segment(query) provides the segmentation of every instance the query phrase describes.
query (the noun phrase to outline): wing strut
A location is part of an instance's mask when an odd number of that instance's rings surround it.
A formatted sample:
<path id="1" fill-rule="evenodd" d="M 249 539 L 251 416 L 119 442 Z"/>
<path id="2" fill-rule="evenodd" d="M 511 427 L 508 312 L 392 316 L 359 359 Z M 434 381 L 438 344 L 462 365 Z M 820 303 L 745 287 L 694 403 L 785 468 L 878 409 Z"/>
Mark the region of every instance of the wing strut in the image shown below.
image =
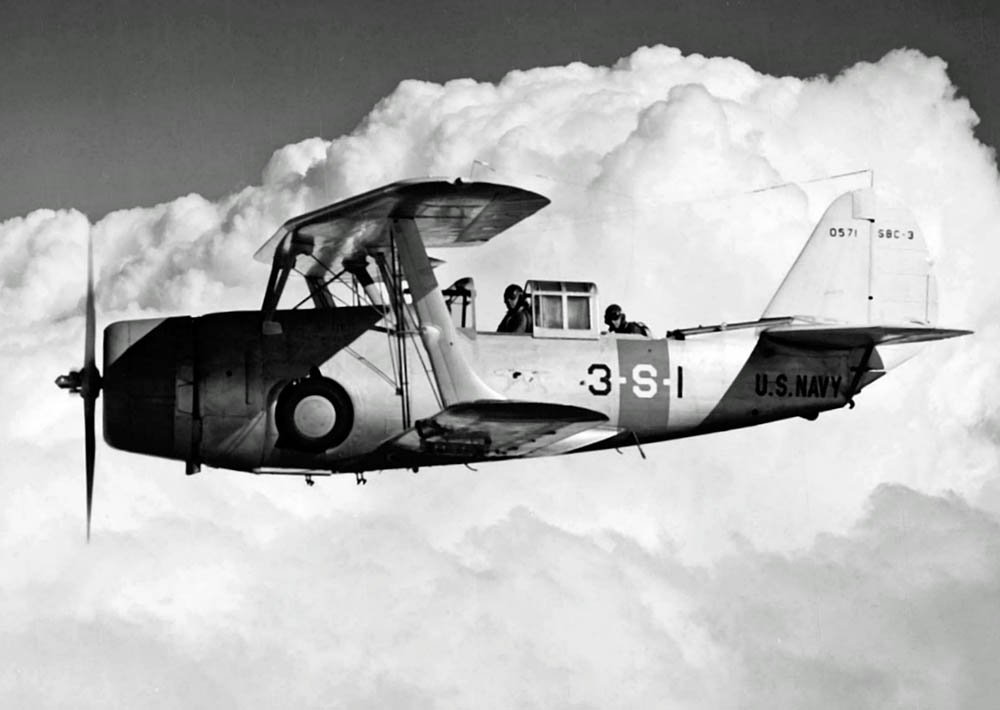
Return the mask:
<path id="1" fill-rule="evenodd" d="M 393 295 L 392 299 L 395 315 L 395 330 L 397 351 L 398 373 L 397 393 L 401 399 L 401 416 L 403 429 L 408 429 L 411 425 L 409 375 L 409 367 L 407 359 L 407 339 L 409 335 L 405 315 L 405 308 L 404 291 L 399 252 L 396 247 L 397 241 L 394 235 L 390 242 L 390 268 L 392 277 L 391 286 Z"/>
<path id="2" fill-rule="evenodd" d="M 318 276 L 305 276 L 309 293 L 316 309 L 330 309 L 336 306 L 333 296 L 329 290 L 327 280 Z"/>
<path id="3" fill-rule="evenodd" d="M 420 233 L 413 218 L 391 220 L 392 243 L 397 247 L 399 265 L 408 282 L 413 305 L 417 315 L 421 339 L 429 355 L 435 380 L 445 406 L 480 400 L 505 400 L 503 396 L 485 384 L 474 371 L 458 347 L 459 336 L 449 313 L 426 252 Z"/>
<path id="4" fill-rule="evenodd" d="M 287 235 L 278 245 L 274 252 L 271 271 L 265 293 L 262 309 L 263 316 L 262 331 L 265 335 L 272 335 L 281 333 L 280 324 L 273 320 L 273 316 L 291 271 L 295 264 L 295 256 L 292 246 L 292 238 Z"/>

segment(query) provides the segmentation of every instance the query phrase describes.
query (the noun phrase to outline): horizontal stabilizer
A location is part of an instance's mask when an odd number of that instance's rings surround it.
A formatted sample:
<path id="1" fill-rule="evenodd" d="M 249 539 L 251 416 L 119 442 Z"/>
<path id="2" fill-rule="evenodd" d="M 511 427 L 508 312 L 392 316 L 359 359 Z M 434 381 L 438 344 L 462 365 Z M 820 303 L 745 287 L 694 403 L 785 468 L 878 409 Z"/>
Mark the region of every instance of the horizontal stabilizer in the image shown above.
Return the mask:
<path id="1" fill-rule="evenodd" d="M 760 336 L 773 341 L 792 346 L 822 349 L 848 349 L 889 344 L 907 344 L 946 339 L 970 334 L 973 331 L 914 326 L 867 326 L 800 324 L 785 324 L 765 329 Z"/>
<path id="2" fill-rule="evenodd" d="M 562 453 L 592 443 L 593 437 L 583 437 L 578 445 L 562 449 L 558 447 L 558 443 L 592 429 L 599 429 L 598 441 L 618 433 L 616 428 L 603 426 L 609 420 L 605 414 L 585 408 L 548 403 L 495 400 L 481 400 L 455 404 L 430 417 L 417 421 L 413 427 L 383 445 L 382 452 L 424 454 L 439 460 L 501 458 L 540 455 L 535 452 Z"/>

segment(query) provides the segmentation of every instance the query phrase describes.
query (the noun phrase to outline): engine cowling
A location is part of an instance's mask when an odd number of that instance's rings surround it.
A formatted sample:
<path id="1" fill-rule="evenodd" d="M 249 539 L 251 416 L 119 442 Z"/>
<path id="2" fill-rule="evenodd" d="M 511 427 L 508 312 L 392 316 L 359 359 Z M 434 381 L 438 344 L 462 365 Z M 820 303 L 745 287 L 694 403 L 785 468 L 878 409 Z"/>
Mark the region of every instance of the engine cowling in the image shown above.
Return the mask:
<path id="1" fill-rule="evenodd" d="M 195 378 L 195 361 L 192 319 L 188 317 L 123 321 L 108 325 L 104 335 L 104 390 L 103 394 L 104 436 L 107 443 L 119 449 L 186 461 L 196 455 L 195 421 L 197 398 Z"/>
<path id="2" fill-rule="evenodd" d="M 320 374 L 317 368 L 366 331 L 382 314 L 371 307 L 345 307 L 333 309 L 276 311 L 274 332 L 264 332 L 260 312 L 224 312 L 201 316 L 122 321 L 110 324 L 105 330 L 103 403 L 105 440 L 114 447 L 139 453 L 240 470 L 252 470 L 263 465 L 295 467 L 316 466 L 320 455 L 345 443 L 355 426 L 355 405 L 344 386 Z M 270 430 L 272 405 L 275 428 Z"/>

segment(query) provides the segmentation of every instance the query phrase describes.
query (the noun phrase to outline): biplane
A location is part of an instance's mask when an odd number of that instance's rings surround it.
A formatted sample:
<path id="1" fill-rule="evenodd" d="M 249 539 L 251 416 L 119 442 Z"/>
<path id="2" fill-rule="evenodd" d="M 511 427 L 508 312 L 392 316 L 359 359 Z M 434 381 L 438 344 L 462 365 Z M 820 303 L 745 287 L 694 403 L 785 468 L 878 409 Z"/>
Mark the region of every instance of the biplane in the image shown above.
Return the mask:
<path id="1" fill-rule="evenodd" d="M 104 329 L 104 377 L 95 364 L 92 258 L 88 255 L 85 367 L 56 381 L 84 398 L 88 537 L 93 493 L 95 399 L 103 392 L 103 439 L 117 449 L 183 461 L 189 475 L 207 466 L 265 474 L 318 475 L 353 473 L 361 484 L 367 471 L 558 455 L 645 444 L 796 417 L 815 419 L 820 412 L 852 405 L 859 392 L 914 353 L 914 345 L 968 333 L 935 327 L 936 299 L 925 240 L 909 211 L 881 204 L 870 189 L 846 193 L 831 203 L 760 319 L 669 331 L 661 338 L 601 332 L 598 285 L 553 275 L 524 284 L 534 322 L 530 334 L 498 333 L 476 328 L 474 279 L 464 278 L 442 289 L 427 249 L 479 247 L 549 204 L 546 197 L 503 184 L 420 179 L 397 182 L 288 220 L 254 256 L 272 267 L 260 310 L 114 322 Z M 278 308 L 292 274 L 305 279 L 310 307 Z"/>

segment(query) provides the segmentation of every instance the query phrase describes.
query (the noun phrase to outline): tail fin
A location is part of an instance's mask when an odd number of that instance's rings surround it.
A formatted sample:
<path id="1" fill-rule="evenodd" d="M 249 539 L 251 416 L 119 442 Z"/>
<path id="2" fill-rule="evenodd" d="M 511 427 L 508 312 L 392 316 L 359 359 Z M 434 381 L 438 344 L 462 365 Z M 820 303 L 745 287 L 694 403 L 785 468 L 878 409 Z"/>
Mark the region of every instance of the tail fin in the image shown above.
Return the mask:
<path id="1" fill-rule="evenodd" d="M 881 204 L 871 189 L 843 193 L 829 206 L 761 317 L 800 316 L 820 322 L 862 325 L 913 325 L 932 326 L 936 318 L 936 295 L 927 247 L 922 233 L 909 209 Z"/>

